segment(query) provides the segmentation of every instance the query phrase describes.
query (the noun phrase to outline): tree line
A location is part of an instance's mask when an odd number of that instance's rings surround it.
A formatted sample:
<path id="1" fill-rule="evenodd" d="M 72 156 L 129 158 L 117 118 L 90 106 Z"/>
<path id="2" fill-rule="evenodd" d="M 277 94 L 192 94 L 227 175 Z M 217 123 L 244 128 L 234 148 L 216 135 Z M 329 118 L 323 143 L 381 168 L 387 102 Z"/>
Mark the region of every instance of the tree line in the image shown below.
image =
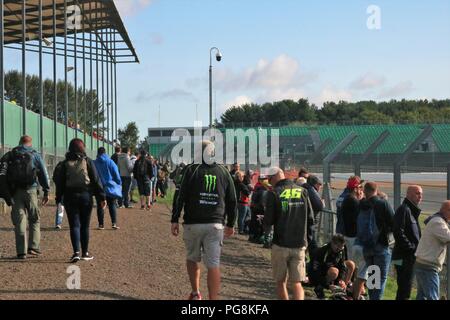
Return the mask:
<path id="1" fill-rule="evenodd" d="M 301 99 L 297 101 L 287 100 L 270 103 L 258 104 L 252 103 L 239 106 L 234 106 L 225 111 L 221 117 L 221 125 L 236 123 L 277 122 L 309 124 L 390 124 L 408 123 L 412 124 L 425 123 L 440 123 L 450 120 L 450 99 L 440 100 L 392 100 L 384 102 L 366 101 L 353 102 L 341 101 L 337 103 L 333 102 L 325 102 L 321 108 L 305 99 Z"/>
<path id="2" fill-rule="evenodd" d="M 97 126 L 97 114 L 99 117 L 100 128 L 106 117 L 103 104 L 99 101 L 96 90 L 87 90 L 83 91 L 82 87 L 77 88 L 78 112 L 78 123 L 82 131 L 90 132 L 91 128 Z M 21 106 L 23 99 L 23 94 L 22 73 L 13 69 L 5 74 L 5 98 L 8 100 Z M 39 93 L 39 86 L 40 84 L 39 77 L 35 75 L 26 75 L 27 93 L 27 109 L 40 114 Z M 43 82 L 43 101 L 44 99 L 43 110 L 44 116 L 55 120 L 54 97 L 54 81 L 46 78 Z M 63 80 L 58 80 L 56 84 L 57 90 L 57 109 L 56 120 L 61 123 L 65 123 L 66 119 L 65 107 L 65 84 Z M 75 118 L 75 88 L 73 84 L 68 83 L 68 122 L 74 124 Z M 91 113 L 91 102 L 93 102 L 93 112 Z M 86 112 L 84 111 L 85 101 L 87 106 Z M 106 135 L 107 129 L 106 127 L 103 135 Z M 102 128 L 99 129 L 101 135 Z M 85 125 L 85 118 L 86 120 L 86 128 Z"/>

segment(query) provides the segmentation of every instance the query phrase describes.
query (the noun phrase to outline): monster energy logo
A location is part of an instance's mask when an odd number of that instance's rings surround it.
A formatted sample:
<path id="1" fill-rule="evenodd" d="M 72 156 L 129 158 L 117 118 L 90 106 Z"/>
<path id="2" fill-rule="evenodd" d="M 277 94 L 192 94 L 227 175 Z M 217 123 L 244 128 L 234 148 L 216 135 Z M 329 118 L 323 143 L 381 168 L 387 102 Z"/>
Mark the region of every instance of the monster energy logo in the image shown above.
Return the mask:
<path id="1" fill-rule="evenodd" d="M 206 190 L 207 192 L 211 192 L 215 190 L 216 188 L 216 183 L 217 177 L 212 175 L 205 175 L 205 180 Z"/>
<path id="2" fill-rule="evenodd" d="M 283 212 L 287 212 L 289 209 L 289 201 L 283 201 L 281 202 L 282 204 L 282 210 Z"/>

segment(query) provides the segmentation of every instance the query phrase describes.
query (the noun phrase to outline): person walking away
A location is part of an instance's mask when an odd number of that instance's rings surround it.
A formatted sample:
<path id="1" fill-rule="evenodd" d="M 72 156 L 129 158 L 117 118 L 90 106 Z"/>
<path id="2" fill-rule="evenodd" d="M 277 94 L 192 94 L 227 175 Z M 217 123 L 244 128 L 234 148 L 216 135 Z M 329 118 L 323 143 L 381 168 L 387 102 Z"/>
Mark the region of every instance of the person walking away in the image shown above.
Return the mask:
<path id="1" fill-rule="evenodd" d="M 308 246 L 312 239 L 312 229 L 314 221 L 314 216 L 312 207 L 309 199 L 307 190 L 299 186 L 292 181 L 285 178 L 284 172 L 279 168 L 275 167 L 270 169 L 269 176 L 269 183 L 273 186 L 273 190 L 267 194 L 266 209 L 264 219 L 264 223 L 266 227 L 274 226 L 274 231 L 271 261 L 272 261 L 273 276 L 276 283 L 278 299 L 288 300 L 287 281 L 292 285 L 294 300 L 304 300 L 304 292 L 301 282 L 306 281 L 305 253 Z"/>
<path id="2" fill-rule="evenodd" d="M 132 179 L 130 191 L 130 203 L 134 203 L 138 202 L 134 200 L 133 197 L 134 191 L 136 190 L 137 186 L 137 181 L 133 173 L 132 178 Z M 134 166 L 137 160 L 140 156 L 140 152 L 136 150 L 132 156 L 131 154 L 130 160 L 133 167 L 134 169 Z"/>
<path id="3" fill-rule="evenodd" d="M 109 211 L 112 225 L 112 229 L 116 230 L 120 229 L 117 224 L 117 209 L 116 200 L 122 198 L 122 183 L 117 165 L 109 158 L 104 147 L 100 147 L 97 153 L 97 157 L 94 163 L 96 169 L 103 187 L 106 197 L 106 201 Z M 101 206 L 97 206 L 98 230 L 104 230 L 104 220 L 105 210 Z M 97 199 L 97 203 L 101 201 L 101 199 Z"/>
<path id="4" fill-rule="evenodd" d="M 411 295 L 413 280 L 415 258 L 415 254 L 421 235 L 421 230 L 419 222 L 419 217 L 422 210 L 418 207 L 422 201 L 423 193 L 422 187 L 413 185 L 408 187 L 406 197 L 401 205 L 396 211 L 394 217 L 394 227 L 393 231 L 395 240 L 395 244 L 392 256 L 392 263 L 394 264 L 397 274 L 397 288 L 396 300 L 409 300 Z"/>
<path id="5" fill-rule="evenodd" d="M 200 282 L 200 262 L 203 254 L 204 261 L 208 271 L 207 280 L 210 300 L 216 300 L 219 296 L 221 275 L 220 270 L 220 258 L 224 236 L 231 237 L 234 233 L 234 228 L 236 217 L 236 195 L 232 178 L 228 171 L 224 166 L 217 164 L 213 161 L 214 145 L 211 141 L 202 141 L 202 148 L 203 160 L 201 164 L 191 164 L 186 167 L 177 199 L 177 205 L 173 208 L 171 232 L 175 236 L 179 236 L 179 219 L 181 211 L 184 207 L 184 232 L 183 236 L 187 253 L 186 265 L 192 289 L 189 300 L 202 300 L 199 290 Z"/>
<path id="6" fill-rule="evenodd" d="M 123 207 L 128 208 L 130 207 L 129 200 L 129 196 L 132 178 L 131 176 L 133 168 L 130 157 L 130 152 L 128 147 L 122 148 L 122 153 L 118 157 L 118 166 L 121 179 L 122 183 L 122 197 L 119 201 L 119 207 Z"/>
<path id="7" fill-rule="evenodd" d="M 363 247 L 363 251 L 365 262 L 365 270 L 360 271 L 364 274 L 369 266 L 377 266 L 381 273 L 381 284 L 380 288 L 369 289 L 369 294 L 370 300 L 382 300 L 387 280 L 392 253 L 391 246 L 394 241 L 392 233 L 393 231 L 393 224 L 394 212 L 390 204 L 386 200 L 381 199 L 377 196 L 378 190 L 377 184 L 373 182 L 367 182 L 364 186 L 364 192 L 365 198 L 360 203 L 360 209 L 357 221 L 357 237 L 356 242 Z"/>
<path id="8" fill-rule="evenodd" d="M 28 255 L 36 257 L 41 255 L 40 242 L 41 238 L 40 229 L 40 217 L 41 213 L 38 202 L 38 186 L 40 185 L 43 191 L 42 205 L 44 206 L 49 202 L 48 194 L 50 189 L 48 175 L 45 165 L 40 155 L 32 148 L 32 137 L 25 135 L 20 138 L 19 145 L 11 151 L 5 154 L 1 162 L 0 175 L 4 177 L 7 190 L 2 191 L 11 197 L 5 202 L 12 205 L 11 217 L 14 227 L 17 259 L 26 259 Z M 27 240 L 27 225 L 28 227 L 28 243 Z"/>
<path id="9" fill-rule="evenodd" d="M 440 280 L 439 275 L 443 268 L 446 259 L 447 247 L 450 243 L 450 231 L 449 227 L 450 215 L 450 201 L 444 201 L 439 212 L 425 220 L 425 227 L 417 248 L 416 254 L 415 271 L 417 282 L 417 300 L 439 300 L 440 296 Z"/>
<path id="10" fill-rule="evenodd" d="M 92 260 L 93 256 L 89 254 L 89 229 L 91 213 L 93 205 L 93 195 L 98 199 L 97 205 L 104 209 L 106 206 L 106 198 L 104 190 L 93 161 L 86 156 L 84 142 L 79 139 L 73 139 L 69 145 L 69 149 L 61 169 L 60 173 L 56 178 L 56 203 L 60 204 L 63 198 L 69 222 L 70 230 L 70 234 L 73 252 L 70 262 L 75 263 L 81 259 L 87 261 Z"/>
<path id="11" fill-rule="evenodd" d="M 251 198 L 250 208 L 251 214 L 251 218 L 249 226 L 249 241 L 260 244 L 264 244 L 264 230 L 263 223 L 265 208 L 265 198 L 268 191 L 268 186 L 267 188 L 268 180 L 265 175 L 261 175 L 258 177 L 258 181 L 255 186 L 253 194 Z"/>
<path id="12" fill-rule="evenodd" d="M 62 199 L 62 203 L 58 204 L 57 206 L 55 218 L 55 229 L 57 230 L 61 230 L 65 211 L 63 203 L 64 202 Z M 54 170 L 52 179 L 55 184 L 56 182 L 56 178 L 59 174 L 61 170 L 63 162 L 59 162 L 56 166 Z"/>
<path id="13" fill-rule="evenodd" d="M 116 146 L 115 149 L 115 153 L 111 156 L 111 160 L 117 165 L 118 165 L 118 157 L 121 153 L 122 150 L 120 146 Z"/>
<path id="14" fill-rule="evenodd" d="M 152 164 L 153 176 L 151 180 L 152 184 L 152 199 L 151 203 L 152 205 L 156 202 L 157 188 L 158 167 L 156 163 L 156 160 L 151 156 L 150 158 L 152 162 Z"/>
<path id="15" fill-rule="evenodd" d="M 176 205 L 176 200 L 181 187 L 181 183 L 185 170 L 186 166 L 185 163 L 180 163 L 172 173 L 171 173 L 170 177 L 173 181 L 175 185 L 175 191 L 173 199 L 172 207 L 175 207 Z"/>
<path id="16" fill-rule="evenodd" d="M 152 163 L 147 157 L 147 153 L 145 150 L 141 150 L 139 159 L 135 163 L 133 171 L 133 175 L 137 181 L 138 189 L 140 197 L 141 210 L 145 209 L 149 211 L 151 210 L 151 180 L 153 176 Z"/>

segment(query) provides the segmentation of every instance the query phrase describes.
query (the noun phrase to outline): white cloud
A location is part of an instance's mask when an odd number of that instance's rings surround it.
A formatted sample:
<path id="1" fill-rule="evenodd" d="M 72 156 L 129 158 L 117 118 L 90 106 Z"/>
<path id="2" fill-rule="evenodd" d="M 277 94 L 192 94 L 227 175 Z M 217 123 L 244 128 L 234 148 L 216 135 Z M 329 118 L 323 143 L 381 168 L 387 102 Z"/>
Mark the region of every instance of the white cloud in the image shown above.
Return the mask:
<path id="1" fill-rule="evenodd" d="M 281 54 L 272 60 L 262 59 L 258 60 L 254 66 L 244 69 L 236 71 L 228 68 L 222 68 L 216 67 L 213 74 L 214 80 L 214 86 L 216 89 L 226 93 L 247 90 L 264 90 L 287 89 L 295 88 L 317 79 L 317 74 L 303 72 L 300 67 L 300 63 L 295 59 L 285 54 Z M 208 82 L 207 79 L 201 79 L 197 78 L 187 80 L 186 84 L 191 87 L 195 87 Z"/>
<path id="2" fill-rule="evenodd" d="M 239 96 L 238 96 L 231 100 L 227 102 L 218 110 L 217 111 L 221 113 L 234 106 L 240 106 L 245 104 L 249 104 L 253 102 L 251 98 L 247 96 L 243 95 Z"/>
<path id="3" fill-rule="evenodd" d="M 136 14 L 153 3 L 155 1 L 153 0 L 115 0 L 116 7 L 117 7 L 121 15 L 125 16 L 126 17 L 131 16 Z"/>
<path id="4" fill-rule="evenodd" d="M 378 97 L 380 98 L 389 99 L 401 97 L 403 97 L 409 93 L 413 91 L 413 83 L 410 81 L 403 81 L 405 82 L 401 82 L 394 86 L 390 88 L 387 88 L 381 91 Z"/>
<path id="5" fill-rule="evenodd" d="M 140 92 L 135 99 L 137 103 L 145 102 L 149 100 L 160 100 L 173 99 L 177 100 L 181 99 L 186 100 L 190 100 L 198 103 L 198 99 L 190 92 L 180 89 L 172 89 L 174 90 L 170 90 L 156 93 L 152 94 L 145 92 Z"/>
<path id="6" fill-rule="evenodd" d="M 385 84 L 386 80 L 385 76 L 378 75 L 371 73 L 366 73 L 353 81 L 350 85 L 350 88 L 356 90 L 364 90 L 373 89 L 381 86 Z"/>
<path id="7" fill-rule="evenodd" d="M 317 99 L 313 99 L 313 101 L 317 101 L 318 104 L 321 105 L 325 102 L 338 102 L 342 100 L 347 101 L 351 101 L 352 99 L 352 93 L 346 90 L 337 89 L 333 87 L 325 87 L 321 92 Z"/>
<path id="8" fill-rule="evenodd" d="M 286 100 L 292 100 L 296 101 L 302 98 L 305 98 L 306 96 L 305 92 L 303 90 L 294 88 L 289 88 L 291 89 L 277 89 L 271 90 L 267 92 L 263 95 L 260 96 L 255 100 L 259 103 L 272 102 Z"/>

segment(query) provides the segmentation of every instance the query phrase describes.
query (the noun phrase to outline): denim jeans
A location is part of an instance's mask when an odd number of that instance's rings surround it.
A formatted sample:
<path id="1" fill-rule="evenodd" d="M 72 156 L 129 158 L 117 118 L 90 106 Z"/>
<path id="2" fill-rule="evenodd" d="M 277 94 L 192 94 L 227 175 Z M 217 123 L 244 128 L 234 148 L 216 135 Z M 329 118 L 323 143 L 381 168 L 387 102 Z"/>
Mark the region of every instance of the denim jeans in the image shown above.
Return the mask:
<path id="1" fill-rule="evenodd" d="M 64 205 L 60 204 L 58 204 L 55 216 L 55 225 L 57 226 L 61 226 L 63 222 L 64 212 Z"/>
<path id="2" fill-rule="evenodd" d="M 422 268 L 416 264 L 414 270 L 415 268 L 415 273 L 417 281 L 417 295 L 416 300 L 439 300 L 440 296 L 440 284 L 439 273 L 435 270 Z"/>
<path id="3" fill-rule="evenodd" d="M 248 205 L 238 204 L 238 214 L 239 212 L 238 221 L 238 225 L 239 233 L 249 232 L 248 231 L 248 226 L 245 225 L 246 220 L 250 218 L 250 208 Z"/>
<path id="4" fill-rule="evenodd" d="M 106 199 L 109 211 L 111 218 L 112 224 L 117 224 L 117 215 L 116 202 L 114 198 L 107 197 Z M 104 226 L 104 208 L 103 210 L 99 204 L 97 207 L 97 214 L 99 226 Z M 99 203 L 99 202 L 100 201 L 96 202 Z"/>
<path id="5" fill-rule="evenodd" d="M 127 209 L 129 206 L 129 195 L 131 186 L 132 178 L 130 177 L 121 177 L 122 185 L 122 199 L 119 199 L 119 206 L 120 206 L 124 205 Z"/>
<path id="6" fill-rule="evenodd" d="M 90 220 L 93 203 L 92 195 L 86 191 L 82 193 L 72 193 L 64 195 L 65 210 L 66 210 L 70 228 L 70 235 L 74 254 L 75 253 L 80 252 L 80 242 L 81 244 L 82 255 L 88 253 L 89 239 L 89 230 Z"/>
<path id="7" fill-rule="evenodd" d="M 364 248 L 364 258 L 366 262 L 366 267 L 374 266 L 378 266 L 380 269 L 380 288 L 374 289 L 369 289 L 369 294 L 370 300 L 382 300 L 387 280 L 392 254 L 392 249 L 387 246 L 378 244 L 373 248 Z"/>

